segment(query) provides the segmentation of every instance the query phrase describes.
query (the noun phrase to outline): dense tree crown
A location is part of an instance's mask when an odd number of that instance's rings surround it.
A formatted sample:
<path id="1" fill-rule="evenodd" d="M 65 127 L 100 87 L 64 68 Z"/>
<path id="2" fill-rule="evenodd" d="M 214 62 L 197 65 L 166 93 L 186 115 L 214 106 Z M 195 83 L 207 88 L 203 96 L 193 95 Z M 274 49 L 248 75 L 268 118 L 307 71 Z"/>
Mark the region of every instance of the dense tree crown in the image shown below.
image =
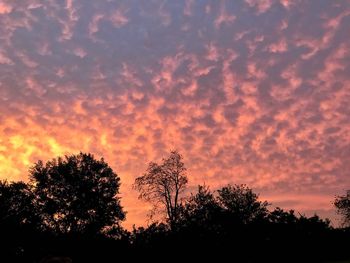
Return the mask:
<path id="1" fill-rule="evenodd" d="M 120 198 L 116 196 L 119 192 L 120 178 L 112 170 L 103 159 L 95 160 L 93 155 L 81 153 L 80 154 L 67 156 L 49 161 L 45 164 L 41 161 L 37 162 L 30 170 L 30 178 L 34 193 L 36 197 L 36 203 L 45 226 L 57 232 L 64 233 L 76 232 L 95 233 L 103 230 L 108 227 L 112 227 L 126 217 L 120 204 Z"/>
<path id="2" fill-rule="evenodd" d="M 185 188 L 188 181 L 186 174 L 186 169 L 183 161 L 183 157 L 176 151 L 172 151 L 168 157 L 164 159 L 160 165 L 152 161 L 148 167 L 147 171 L 143 176 L 136 178 L 134 188 L 139 191 L 139 198 L 153 203 L 155 209 L 164 208 L 166 212 L 166 218 L 171 224 L 175 223 L 178 218 L 179 214 L 180 196 Z"/>
<path id="3" fill-rule="evenodd" d="M 192 225 L 193 228 L 201 228 L 203 232 L 215 229 L 216 233 L 219 229 L 223 229 L 227 230 L 224 225 L 226 224 L 239 226 L 262 221 L 266 219 L 269 212 L 267 208 L 268 204 L 266 201 L 262 202 L 258 200 L 258 195 L 245 185 L 230 185 L 223 187 L 215 192 L 210 191 L 209 187 L 205 186 L 198 186 L 198 191 L 196 194 L 192 194 L 186 203 L 181 207 L 181 221 L 180 225 Z"/>
<path id="4" fill-rule="evenodd" d="M 268 212 L 267 208 L 268 202 L 266 201 L 262 202 L 258 200 L 258 195 L 251 189 L 245 185 L 235 185 L 233 186 L 229 185 L 217 191 L 219 194 L 218 199 L 220 204 L 240 222 L 247 223 L 252 221 L 266 216 Z"/>

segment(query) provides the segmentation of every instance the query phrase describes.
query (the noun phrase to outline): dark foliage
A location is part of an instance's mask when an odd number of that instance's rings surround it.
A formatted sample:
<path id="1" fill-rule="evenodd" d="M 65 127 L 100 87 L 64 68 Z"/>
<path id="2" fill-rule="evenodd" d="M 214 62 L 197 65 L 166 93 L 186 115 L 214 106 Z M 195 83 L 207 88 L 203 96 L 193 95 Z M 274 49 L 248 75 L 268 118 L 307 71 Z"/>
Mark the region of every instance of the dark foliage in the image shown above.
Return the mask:
<path id="1" fill-rule="evenodd" d="M 40 161 L 35 164 L 30 170 L 30 175 L 31 183 L 36 200 L 36 204 L 44 225 L 48 229 L 57 233 L 98 233 L 115 226 L 119 221 L 124 219 L 125 215 L 120 204 L 120 200 L 117 196 L 120 184 L 120 179 L 112 170 L 104 160 L 95 160 L 91 154 L 85 154 L 81 153 L 77 155 L 73 155 L 55 159 L 44 164 Z"/>
<path id="2" fill-rule="evenodd" d="M 29 186 L 22 182 L 10 183 L 3 181 L 0 184 L 0 222 L 1 248 L 4 252 L 0 254 L 2 258 L 8 258 L 15 254 L 19 258 L 22 256 L 25 245 L 29 243 L 32 237 L 36 235 L 40 228 L 40 219 L 35 209 L 34 202 L 34 196 Z"/>
<path id="3" fill-rule="evenodd" d="M 349 259 L 350 228 L 333 228 L 328 220 L 324 220 L 315 215 L 310 217 L 278 208 L 271 209 L 266 201 L 260 201 L 258 195 L 246 185 L 229 185 L 212 192 L 207 186 L 198 186 L 198 190 L 185 200 L 174 205 L 177 190 L 176 181 L 185 174 L 181 168 L 176 175 L 176 167 L 184 168 L 181 158 L 165 159 L 163 164 L 156 166 L 163 171 L 151 175 L 164 180 L 162 186 L 170 187 L 172 199 L 173 219 L 169 213 L 167 220 L 144 227 L 135 228 L 130 232 L 123 229 L 119 223 L 125 216 L 117 196 L 120 183 L 119 178 L 103 160 L 95 160 L 91 154 L 81 154 L 55 159 L 45 164 L 39 161 L 30 171 L 31 180 L 29 184 L 21 182 L 14 183 L 0 182 L 0 220 L 1 262 L 115 262 L 123 260 L 130 261 L 163 261 L 204 260 L 238 262 L 326 262 Z M 346 215 L 348 200 L 348 195 L 336 197 L 335 206 L 342 215 Z M 187 182 L 187 177 L 179 189 L 179 194 Z"/>
<path id="4" fill-rule="evenodd" d="M 183 254 L 196 260 L 205 260 L 212 259 L 216 261 L 228 259 L 233 262 L 325 262 L 329 260 L 350 258 L 346 245 L 350 240 L 350 232 L 346 229 L 335 229 L 330 226 L 330 221 L 321 219 L 316 215 L 310 217 L 295 214 L 293 210 L 287 211 L 277 208 L 270 211 L 267 202 L 258 201 L 258 195 L 245 185 L 230 185 L 213 192 L 206 186 L 199 186 L 197 193 L 191 195 L 187 202 L 181 206 L 181 216 L 175 228 L 169 229 L 160 224 L 152 224 L 148 229 L 140 228 L 132 232 L 133 247 L 138 251 L 143 251 L 143 255 L 152 255 L 151 259 L 163 255 L 173 255 L 172 258 L 181 259 Z M 182 251 L 174 254 L 173 250 Z"/>
<path id="5" fill-rule="evenodd" d="M 95 160 L 92 154 L 80 154 L 54 159 L 44 164 L 40 160 L 30 170 L 30 184 L 21 182 L 15 183 L 0 182 L 0 221 L 2 262 L 39 262 L 39 258 L 46 262 L 58 262 L 58 257 L 72 258 L 74 262 L 91 261 L 95 256 L 97 260 L 107 257 L 112 249 L 117 244 L 124 252 L 128 247 L 128 233 L 120 227 L 120 221 L 125 218 L 125 214 L 120 204 L 120 198 L 116 195 L 119 193 L 120 179 L 103 160 Z"/>

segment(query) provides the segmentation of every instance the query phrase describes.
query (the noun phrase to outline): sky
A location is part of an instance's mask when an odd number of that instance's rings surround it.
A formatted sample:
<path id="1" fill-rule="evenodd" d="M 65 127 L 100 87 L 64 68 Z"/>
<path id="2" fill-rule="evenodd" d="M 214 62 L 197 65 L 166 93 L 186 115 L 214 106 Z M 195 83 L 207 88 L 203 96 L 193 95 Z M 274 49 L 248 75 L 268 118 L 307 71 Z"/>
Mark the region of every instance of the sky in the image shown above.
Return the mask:
<path id="1" fill-rule="evenodd" d="M 150 161 L 159 161 L 174 148 L 183 155 L 189 179 L 188 192 L 194 192 L 198 184 L 208 184 L 213 190 L 228 184 L 246 184 L 275 206 L 333 218 L 335 213 L 332 204 L 335 195 L 344 193 L 350 186 L 350 1 L 298 0 L 239 0 L 235 1 L 133 0 L 124 1 L 106 0 L 25 0 L 0 0 L 0 178 L 11 181 L 28 180 L 28 168 L 40 159 L 45 161 L 61 155 L 90 151 L 97 158 L 103 157 L 120 177 L 122 204 L 127 212 L 126 227 L 145 224 L 149 205 L 137 200 L 137 193 L 131 187 L 135 178 L 144 173 Z"/>

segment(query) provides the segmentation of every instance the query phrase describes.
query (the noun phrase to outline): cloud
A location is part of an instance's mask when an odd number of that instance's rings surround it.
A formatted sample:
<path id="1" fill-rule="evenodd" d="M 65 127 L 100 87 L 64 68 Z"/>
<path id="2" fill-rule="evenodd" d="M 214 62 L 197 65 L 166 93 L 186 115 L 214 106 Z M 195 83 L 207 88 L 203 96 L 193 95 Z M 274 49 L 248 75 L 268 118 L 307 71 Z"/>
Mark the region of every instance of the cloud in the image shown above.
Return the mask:
<path id="1" fill-rule="evenodd" d="M 90 36 L 99 31 L 99 27 L 98 25 L 100 20 L 103 19 L 104 15 L 102 14 L 95 14 L 92 18 L 92 20 L 90 22 L 88 26 L 89 30 L 89 32 Z"/>
<path id="2" fill-rule="evenodd" d="M 10 4 L 4 3 L 0 3 L 0 14 L 7 14 L 12 12 L 12 6 L 8 5 Z"/>
<path id="3" fill-rule="evenodd" d="M 110 17 L 110 19 L 113 25 L 114 26 L 118 28 L 119 28 L 125 25 L 129 22 L 129 20 L 126 15 L 127 10 L 123 10 L 117 9 L 119 10 L 115 10 Z"/>
<path id="4" fill-rule="evenodd" d="M 271 44 L 269 47 L 269 51 L 273 53 L 282 53 L 287 51 L 288 50 L 288 46 L 285 39 L 282 39 L 276 43 Z"/>
<path id="5" fill-rule="evenodd" d="M 12 60 L 3 52 L 0 51 L 0 64 L 14 65 L 12 64 L 14 64 Z"/>
<path id="6" fill-rule="evenodd" d="M 272 1 L 270 0 L 245 0 L 246 3 L 251 7 L 255 7 L 258 13 L 258 14 L 263 13 L 264 13 L 271 8 L 272 4 Z"/>
<path id="7" fill-rule="evenodd" d="M 214 24 L 217 29 L 218 29 L 224 24 L 229 25 L 233 23 L 236 19 L 236 16 L 232 14 L 229 14 L 229 12 L 227 12 L 226 4 L 225 3 L 227 2 L 222 2 L 221 7 L 220 5 L 220 10 L 218 15 L 214 21 Z"/>
<path id="8" fill-rule="evenodd" d="M 220 2 L 164 1 L 139 2 L 135 0 L 122 5 L 115 0 L 85 3 L 81 0 L 58 2 L 19 1 L 2 1 L 0 10 L 0 177 L 12 180 L 27 179 L 28 168 L 39 159 L 47 160 L 58 155 L 86 151 L 105 158 L 122 179 L 122 202 L 128 212 L 127 226 L 144 223 L 147 210 L 131 187 L 135 178 L 144 172 L 149 161 L 158 161 L 172 149 L 177 149 L 184 155 L 189 174 L 190 190 L 197 184 L 207 183 L 214 189 L 229 183 L 247 183 L 265 198 L 279 205 L 304 211 L 331 211 L 331 198 L 350 186 L 348 174 L 350 167 L 350 111 L 348 105 L 350 98 L 350 47 L 348 39 L 349 9 L 344 3 L 325 3 L 321 11 L 317 2 L 263 1 L 224 1 Z"/>
<path id="9" fill-rule="evenodd" d="M 195 3 L 195 1 L 193 0 L 188 0 L 190 1 L 186 1 L 185 4 L 183 11 L 184 15 L 188 16 L 192 16 L 193 12 L 193 7 Z"/>

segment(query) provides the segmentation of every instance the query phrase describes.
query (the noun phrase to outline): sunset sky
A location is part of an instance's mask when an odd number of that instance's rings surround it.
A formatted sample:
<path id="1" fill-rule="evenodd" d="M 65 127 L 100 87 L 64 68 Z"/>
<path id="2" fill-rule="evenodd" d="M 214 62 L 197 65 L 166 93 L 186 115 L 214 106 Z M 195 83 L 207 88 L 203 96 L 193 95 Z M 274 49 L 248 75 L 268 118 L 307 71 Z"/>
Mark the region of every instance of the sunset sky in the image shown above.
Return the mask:
<path id="1" fill-rule="evenodd" d="M 10 180 L 28 180 L 28 167 L 41 158 L 45 161 L 59 155 L 91 151 L 97 158 L 103 157 L 121 178 L 122 204 L 127 212 L 126 227 L 144 224 L 149 206 L 137 200 L 137 193 L 130 188 L 136 177 L 142 175 L 150 161 L 159 161 L 174 148 L 183 154 L 188 170 L 189 183 L 188 192 L 195 191 L 196 185 L 205 183 L 214 189 L 229 183 L 245 183 L 274 205 L 310 214 L 317 212 L 323 216 L 334 217 L 333 198 L 350 188 L 350 1 L 252 0 L 219 1 L 145 0 L 136 1 L 94 0 L 0 0 L 0 178 Z"/>

